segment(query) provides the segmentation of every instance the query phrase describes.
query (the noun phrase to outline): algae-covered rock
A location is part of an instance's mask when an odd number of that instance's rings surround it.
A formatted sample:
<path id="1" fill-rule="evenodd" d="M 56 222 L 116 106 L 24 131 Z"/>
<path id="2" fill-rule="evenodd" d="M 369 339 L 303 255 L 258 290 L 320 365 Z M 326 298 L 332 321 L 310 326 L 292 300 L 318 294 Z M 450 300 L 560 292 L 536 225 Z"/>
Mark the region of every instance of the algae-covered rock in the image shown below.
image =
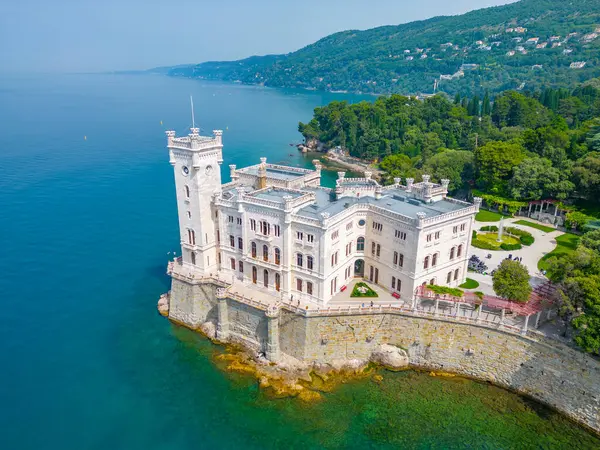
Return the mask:
<path id="1" fill-rule="evenodd" d="M 214 323 L 209 321 L 201 324 L 200 327 L 201 332 L 211 339 L 214 339 L 216 335 L 216 328 Z"/>
<path id="2" fill-rule="evenodd" d="M 375 384 L 380 384 L 383 380 L 383 376 L 379 375 L 380 374 L 375 374 L 372 378 L 373 382 L 377 383 Z"/>
<path id="3" fill-rule="evenodd" d="M 408 354 L 402 349 L 392 345 L 384 344 L 379 346 L 372 352 L 370 360 L 375 363 L 391 369 L 398 370 L 407 368 L 409 364 Z"/>

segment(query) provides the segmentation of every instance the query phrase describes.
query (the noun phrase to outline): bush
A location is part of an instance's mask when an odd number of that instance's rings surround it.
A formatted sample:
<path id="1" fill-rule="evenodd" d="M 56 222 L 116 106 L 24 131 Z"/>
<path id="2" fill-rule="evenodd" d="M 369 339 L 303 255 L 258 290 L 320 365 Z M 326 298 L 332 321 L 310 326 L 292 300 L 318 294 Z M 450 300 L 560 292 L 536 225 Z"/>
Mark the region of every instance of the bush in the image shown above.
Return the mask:
<path id="1" fill-rule="evenodd" d="M 465 282 L 459 286 L 460 288 L 465 289 L 474 289 L 478 287 L 479 287 L 479 282 L 470 278 L 466 278 Z"/>
<path id="2" fill-rule="evenodd" d="M 437 294 L 444 295 L 446 294 L 457 297 L 462 297 L 464 292 L 460 289 L 456 288 L 452 288 L 444 286 L 430 285 L 425 286 L 430 290 Z"/>
<path id="3" fill-rule="evenodd" d="M 534 236 L 521 236 L 520 239 L 520 241 L 523 245 L 528 246 L 532 245 L 533 244 L 535 240 L 533 237 Z"/>
<path id="4" fill-rule="evenodd" d="M 476 239 L 472 240 L 471 245 L 477 248 L 489 250 L 498 250 L 498 246 L 482 240 L 481 240 Z"/>
<path id="5" fill-rule="evenodd" d="M 483 299 L 483 298 L 485 294 L 481 291 L 475 291 L 474 293 L 480 300 Z"/>
<path id="6" fill-rule="evenodd" d="M 493 226 L 485 226 L 480 228 L 480 231 L 484 231 L 497 232 L 499 227 L 491 225 Z"/>
<path id="7" fill-rule="evenodd" d="M 507 251 L 518 250 L 522 248 L 522 245 L 518 243 L 516 244 L 512 244 L 502 243 L 500 246 L 501 249 Z"/>
<path id="8" fill-rule="evenodd" d="M 472 238 L 473 240 L 477 238 L 477 232 L 478 231 L 474 230 L 472 232 Z"/>
<path id="9" fill-rule="evenodd" d="M 516 236 L 528 236 L 532 237 L 532 234 L 527 231 L 523 230 L 513 227 L 505 227 L 504 230 L 509 234 Z"/>

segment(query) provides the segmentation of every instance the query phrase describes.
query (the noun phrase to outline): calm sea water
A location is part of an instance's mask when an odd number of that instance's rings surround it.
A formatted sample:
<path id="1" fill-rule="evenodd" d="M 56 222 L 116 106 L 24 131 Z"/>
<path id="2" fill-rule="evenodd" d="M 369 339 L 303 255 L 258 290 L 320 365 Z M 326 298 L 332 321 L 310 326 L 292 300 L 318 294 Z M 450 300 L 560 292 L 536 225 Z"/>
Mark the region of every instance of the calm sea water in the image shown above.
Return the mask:
<path id="1" fill-rule="evenodd" d="M 287 448 L 544 448 L 592 448 L 600 445 L 599 441 L 554 413 L 495 387 L 469 381 L 439 379 L 416 373 L 385 374 L 381 386 L 368 381 L 350 383 L 327 395 L 321 403 L 307 406 L 295 400 L 271 400 L 258 390 L 252 379 L 223 373 L 212 361 L 219 349 L 193 333 L 172 325 L 155 312 L 158 295 L 170 288 L 164 271 L 168 252 L 177 249 L 178 237 L 173 183 L 163 130 L 171 128 L 183 135 L 190 124 L 188 96 L 194 94 L 197 121 L 206 133 L 214 128 L 225 129 L 224 169 L 232 162 L 241 166 L 258 162 L 260 156 L 294 165 L 310 165 L 289 143 L 298 142 L 297 121 L 308 120 L 314 107 L 342 97 L 355 102 L 359 97 L 264 89 L 149 76 L 76 75 L 70 76 L 0 77 L 0 293 L 3 299 L 0 315 L 0 449 L 94 449 Z"/>

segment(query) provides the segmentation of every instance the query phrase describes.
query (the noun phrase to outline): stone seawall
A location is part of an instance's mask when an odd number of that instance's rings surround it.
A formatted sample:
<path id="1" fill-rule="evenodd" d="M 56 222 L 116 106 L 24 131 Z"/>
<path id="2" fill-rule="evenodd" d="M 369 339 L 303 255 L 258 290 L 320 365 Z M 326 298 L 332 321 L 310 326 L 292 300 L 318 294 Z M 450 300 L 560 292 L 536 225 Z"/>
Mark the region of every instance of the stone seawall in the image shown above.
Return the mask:
<path id="1" fill-rule="evenodd" d="M 490 382 L 526 395 L 553 407 L 600 434 L 600 363 L 581 352 L 536 333 L 521 335 L 448 318 L 418 317 L 409 313 L 363 313 L 319 315 L 305 315 L 283 308 L 275 312 L 258 308 L 228 297 L 224 289 L 217 293 L 217 286 L 209 284 L 191 286 L 184 282 L 173 280 L 173 288 L 170 294 L 170 318 L 194 328 L 211 321 L 218 337 L 222 341 L 232 340 L 264 353 L 275 362 L 281 353 L 304 362 L 334 364 L 342 360 L 367 360 L 382 344 L 390 344 L 406 350 L 410 366 L 455 373 Z"/>

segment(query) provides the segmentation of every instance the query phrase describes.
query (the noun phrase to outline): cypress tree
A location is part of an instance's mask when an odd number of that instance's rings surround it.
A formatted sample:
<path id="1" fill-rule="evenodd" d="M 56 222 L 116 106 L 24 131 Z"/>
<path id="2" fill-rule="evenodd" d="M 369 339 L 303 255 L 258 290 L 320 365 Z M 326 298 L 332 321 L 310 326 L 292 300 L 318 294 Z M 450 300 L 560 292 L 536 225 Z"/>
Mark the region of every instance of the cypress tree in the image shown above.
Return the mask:
<path id="1" fill-rule="evenodd" d="M 485 95 L 483 99 L 482 110 L 482 115 L 486 116 L 491 114 L 491 105 L 490 101 L 489 92 L 490 91 L 486 90 Z"/>
<path id="2" fill-rule="evenodd" d="M 459 105 L 461 102 L 461 98 L 460 93 L 456 93 L 454 100 L 454 104 L 457 105 Z"/>

